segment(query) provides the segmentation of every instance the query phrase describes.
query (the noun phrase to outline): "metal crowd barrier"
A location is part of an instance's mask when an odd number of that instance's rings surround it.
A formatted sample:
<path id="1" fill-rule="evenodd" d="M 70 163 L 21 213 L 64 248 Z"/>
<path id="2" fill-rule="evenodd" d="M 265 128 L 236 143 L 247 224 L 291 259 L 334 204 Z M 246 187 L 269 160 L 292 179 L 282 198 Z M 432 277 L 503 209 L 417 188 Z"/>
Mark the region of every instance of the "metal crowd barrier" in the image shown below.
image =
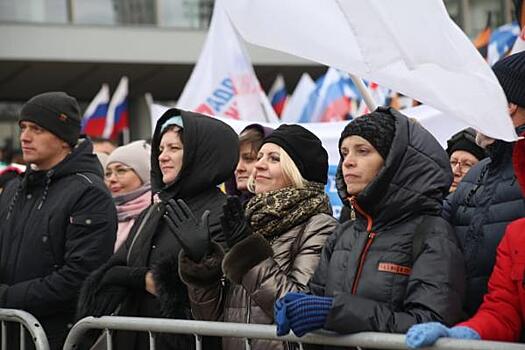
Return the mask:
<path id="1" fill-rule="evenodd" d="M 20 335 L 20 349 L 23 350 L 26 348 L 26 336 L 25 330 L 28 331 L 35 346 L 36 350 L 49 350 L 48 340 L 44 330 L 36 318 L 32 315 L 22 310 L 8 309 L 4 309 L 0 308 L 1 336 L 1 350 L 7 350 L 8 343 L 7 338 L 7 327 L 6 322 L 10 322 L 19 323 Z M 13 348 L 9 347 L 10 350 Z"/>
<path id="2" fill-rule="evenodd" d="M 291 334 L 283 337 L 276 336 L 276 327 L 271 325 L 242 324 L 234 323 L 149 318 L 106 316 L 100 318 L 88 317 L 77 322 L 69 332 L 63 350 L 70 350 L 77 349 L 85 332 L 91 329 L 98 329 L 105 330 L 107 349 L 112 350 L 112 330 L 119 330 L 149 332 L 150 349 L 155 350 L 155 333 L 194 334 L 197 350 L 202 350 L 201 336 L 237 337 L 238 338 L 276 340 L 304 344 L 313 344 L 334 346 L 382 349 L 407 349 L 404 335 L 387 333 L 366 332 L 350 335 L 337 335 L 326 332 L 319 332 L 311 333 L 299 338 Z M 514 343 L 462 340 L 442 338 L 432 347 L 426 349 L 445 350 L 525 350 L 525 345 Z"/>

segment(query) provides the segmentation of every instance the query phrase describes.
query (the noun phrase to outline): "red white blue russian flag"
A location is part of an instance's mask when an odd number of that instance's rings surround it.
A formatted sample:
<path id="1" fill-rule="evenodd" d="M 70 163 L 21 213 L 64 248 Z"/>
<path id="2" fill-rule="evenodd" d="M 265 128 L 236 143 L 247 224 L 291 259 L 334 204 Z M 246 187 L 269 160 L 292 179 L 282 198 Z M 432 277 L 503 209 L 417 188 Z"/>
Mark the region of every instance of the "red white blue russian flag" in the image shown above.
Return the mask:
<path id="1" fill-rule="evenodd" d="M 124 76 L 121 79 L 113 95 L 109 104 L 105 127 L 103 135 L 103 138 L 116 139 L 121 132 L 129 128 L 129 116 L 127 96 L 128 94 L 128 78 Z"/>
<path id="2" fill-rule="evenodd" d="M 103 84 L 99 91 L 87 108 L 83 116 L 81 124 L 81 133 L 85 134 L 92 137 L 102 137 L 104 132 L 106 121 L 109 104 L 109 88 L 107 84 Z"/>
<path id="3" fill-rule="evenodd" d="M 285 82 L 283 76 L 279 74 L 273 84 L 268 94 L 268 97 L 272 106 L 276 113 L 279 117 L 281 116 L 285 105 L 287 100 L 288 95 L 286 89 Z"/>

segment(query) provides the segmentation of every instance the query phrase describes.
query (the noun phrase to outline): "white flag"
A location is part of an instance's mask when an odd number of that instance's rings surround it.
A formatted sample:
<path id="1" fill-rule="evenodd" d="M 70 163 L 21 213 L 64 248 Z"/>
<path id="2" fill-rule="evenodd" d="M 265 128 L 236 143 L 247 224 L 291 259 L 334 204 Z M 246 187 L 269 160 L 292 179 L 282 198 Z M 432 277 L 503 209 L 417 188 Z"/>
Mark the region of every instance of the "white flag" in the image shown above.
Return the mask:
<path id="1" fill-rule="evenodd" d="M 307 103 L 311 94 L 315 90 L 316 86 L 315 83 L 308 73 L 303 73 L 293 93 L 285 105 L 281 119 L 282 123 L 297 123 L 301 116 L 301 114 Z"/>
<path id="2" fill-rule="evenodd" d="M 416 99 L 439 110 L 445 114 L 458 117 L 465 123 L 489 136 L 509 141 L 517 139 L 512 122 L 507 112 L 507 105 L 504 93 L 492 71 L 460 28 L 450 19 L 442 0 L 304 0 L 300 2 L 275 0 L 224 0 L 228 15 L 239 32 L 248 42 L 289 53 L 349 72 L 367 80 Z"/>
<path id="3" fill-rule="evenodd" d="M 154 101 L 149 101 L 150 112 L 151 124 L 151 135 L 152 137 L 155 130 L 157 121 L 168 109 L 173 108 L 166 106 L 162 105 L 152 102 Z"/>
<path id="4" fill-rule="evenodd" d="M 246 120 L 275 122 L 279 120 L 276 115 L 257 79 L 252 65 L 244 47 L 223 9 L 221 0 L 216 1 L 208 34 L 202 52 L 189 80 L 186 85 L 177 104 L 178 108 L 226 118 Z"/>

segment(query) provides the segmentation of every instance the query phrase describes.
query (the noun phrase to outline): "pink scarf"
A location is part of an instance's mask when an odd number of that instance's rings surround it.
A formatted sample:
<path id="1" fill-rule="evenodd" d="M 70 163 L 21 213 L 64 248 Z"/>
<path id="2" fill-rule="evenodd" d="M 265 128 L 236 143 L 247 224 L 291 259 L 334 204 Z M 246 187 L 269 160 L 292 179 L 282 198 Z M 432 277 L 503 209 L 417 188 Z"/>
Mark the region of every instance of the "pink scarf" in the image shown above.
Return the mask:
<path id="1" fill-rule="evenodd" d="M 139 196 L 129 201 L 116 206 L 118 218 L 118 228 L 114 251 L 116 251 L 127 238 L 132 227 L 136 219 L 144 209 L 146 209 L 151 203 L 151 191 L 147 191 Z"/>

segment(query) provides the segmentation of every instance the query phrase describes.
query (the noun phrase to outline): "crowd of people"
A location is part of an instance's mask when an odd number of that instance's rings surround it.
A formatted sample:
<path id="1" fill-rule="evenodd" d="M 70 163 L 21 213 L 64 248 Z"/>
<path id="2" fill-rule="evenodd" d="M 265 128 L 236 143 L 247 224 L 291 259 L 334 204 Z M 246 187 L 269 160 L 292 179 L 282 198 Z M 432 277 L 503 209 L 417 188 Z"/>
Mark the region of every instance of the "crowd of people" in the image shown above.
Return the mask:
<path id="1" fill-rule="evenodd" d="M 237 135 L 231 127 L 215 118 L 174 108 L 167 110 L 157 122 L 151 142 L 140 140 L 118 147 L 109 140 L 93 140 L 80 134 L 81 115 L 76 99 L 62 92 L 46 92 L 29 99 L 19 112 L 20 142 L 24 165 L 4 180 L 0 197 L 0 307 L 27 310 L 41 322 L 53 350 L 61 348 L 71 325 L 82 317 L 112 315 L 184 319 L 277 325 L 278 336 L 293 332 L 297 337 L 322 328 L 345 335 L 363 331 L 405 333 L 409 348 L 432 345 L 439 337 L 520 341 L 525 313 L 525 241 L 521 236 L 525 227 L 525 141 L 504 142 L 467 128 L 452 137 L 445 150 L 423 126 L 393 108 L 381 107 L 348 123 L 339 139 L 340 160 L 336 177 L 337 189 L 349 215 L 344 220 L 336 221 L 326 192 L 328 155 L 319 138 L 300 125 L 281 125 L 273 130 L 254 123 Z M 519 135 L 525 133 L 525 52 L 511 55 L 495 64 L 493 70 L 507 96 L 509 114 Z M 245 349 L 248 342 L 252 349 L 289 349 L 287 342 L 206 337 L 204 349 Z M 115 349 L 148 349 L 150 340 L 147 333 L 116 331 L 113 336 Z M 193 349 L 193 336 L 160 334 L 156 339 L 156 349 Z M 90 332 L 81 345 L 87 349 L 99 349 L 100 335 Z M 11 348 L 20 341 L 18 328 L 9 324 L 6 340 Z"/>

